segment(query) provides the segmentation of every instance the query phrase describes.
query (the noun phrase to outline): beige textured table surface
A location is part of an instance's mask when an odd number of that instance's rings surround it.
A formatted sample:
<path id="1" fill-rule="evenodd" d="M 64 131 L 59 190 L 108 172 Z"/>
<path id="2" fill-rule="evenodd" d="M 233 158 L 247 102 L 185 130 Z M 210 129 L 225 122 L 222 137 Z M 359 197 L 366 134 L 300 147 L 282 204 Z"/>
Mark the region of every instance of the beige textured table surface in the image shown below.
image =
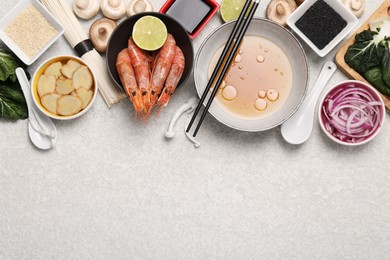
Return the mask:
<path id="1" fill-rule="evenodd" d="M 190 115 L 185 115 L 178 123 L 174 140 L 165 140 L 164 133 L 170 118 L 176 109 L 196 94 L 192 77 L 174 96 L 169 105 L 159 117 L 145 125 L 136 120 L 130 103 L 122 102 L 109 110 L 99 95 L 91 111 L 81 118 L 70 121 L 56 121 L 58 139 L 56 148 L 45 152 L 35 149 L 27 137 L 27 121 L 9 122 L 0 120 L 0 259 L 388 259 L 390 255 L 390 176 L 389 172 L 390 118 L 388 114 L 382 131 L 373 142 L 361 147 L 349 148 L 335 144 L 323 134 L 316 119 L 312 136 L 308 142 L 299 146 L 289 145 L 282 139 L 279 128 L 264 132 L 254 133 L 239 132 L 221 125 L 211 116 L 207 117 L 198 136 L 202 145 L 198 150 L 187 141 L 182 130 Z M 63 36 L 37 61 L 28 69 L 32 74 L 40 62 L 56 54 L 74 54 Z M 314 82 L 324 61 L 333 59 L 336 49 L 322 60 L 305 46 L 310 65 L 310 88 Z M 204 38 L 221 23 L 219 12 L 193 42 L 196 51 Z M 360 24 L 381 4 L 380 0 L 366 0 L 367 9 Z M 0 16 L 4 15 L 16 2 L 1 0 Z M 326 88 L 347 78 L 338 70 L 329 82 Z M 262 18 L 269 0 L 263 0 L 256 14 Z M 159 9 L 164 1 L 152 0 L 155 10 Z"/>

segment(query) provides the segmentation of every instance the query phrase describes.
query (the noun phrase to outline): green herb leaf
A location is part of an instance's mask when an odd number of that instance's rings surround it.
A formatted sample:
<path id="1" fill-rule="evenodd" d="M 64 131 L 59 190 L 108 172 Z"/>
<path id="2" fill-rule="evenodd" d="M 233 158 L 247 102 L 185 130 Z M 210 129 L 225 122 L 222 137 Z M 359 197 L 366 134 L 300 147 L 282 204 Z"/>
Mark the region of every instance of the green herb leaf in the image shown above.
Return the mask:
<path id="1" fill-rule="evenodd" d="M 383 79 L 382 69 L 379 67 L 374 67 L 364 73 L 363 75 L 366 80 L 371 84 L 380 92 L 385 95 L 390 96 L 390 88 L 385 82 Z"/>
<path id="2" fill-rule="evenodd" d="M 10 120 L 24 119 L 28 117 L 28 112 L 26 102 L 22 90 L 16 86 L 13 87 L 9 86 L 0 86 L 0 117 Z"/>
<path id="3" fill-rule="evenodd" d="M 16 80 L 15 68 L 19 67 L 25 67 L 25 65 L 13 54 L 2 49 L 0 49 L 0 81 L 5 81 L 9 79 L 13 82 L 17 81 Z"/>
<path id="4" fill-rule="evenodd" d="M 383 81 L 385 82 L 387 86 L 390 86 L 390 53 L 388 50 L 384 55 L 382 61 L 382 65 L 381 69 Z M 390 94 L 390 90 L 389 88 L 389 92 Z"/>
<path id="5" fill-rule="evenodd" d="M 365 30 L 355 36 L 355 43 L 349 47 L 345 55 L 345 61 L 348 65 L 359 73 L 364 74 L 368 70 L 381 64 L 383 55 L 388 49 L 387 41 L 383 40 L 379 40 L 375 38 L 380 36 L 374 34 L 369 30 Z"/>

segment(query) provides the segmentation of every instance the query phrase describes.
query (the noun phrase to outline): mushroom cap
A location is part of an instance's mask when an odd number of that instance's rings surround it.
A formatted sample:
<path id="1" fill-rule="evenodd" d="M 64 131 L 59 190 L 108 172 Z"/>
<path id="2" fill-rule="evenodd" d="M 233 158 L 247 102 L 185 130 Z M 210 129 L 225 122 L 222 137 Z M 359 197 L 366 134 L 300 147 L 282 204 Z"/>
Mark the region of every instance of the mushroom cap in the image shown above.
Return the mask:
<path id="1" fill-rule="evenodd" d="M 74 0 L 73 5 L 72 5 L 74 13 L 79 17 L 83 19 L 90 19 L 92 18 L 99 12 L 100 6 L 99 0 Z"/>
<path id="2" fill-rule="evenodd" d="M 97 20 L 91 25 L 89 32 L 89 37 L 95 49 L 100 52 L 104 52 L 106 51 L 109 39 L 114 29 L 116 28 L 117 24 L 113 20 L 106 18 L 101 18 Z"/>
<path id="3" fill-rule="evenodd" d="M 153 11 L 153 7 L 151 3 L 147 0 L 131 0 L 128 4 L 126 8 L 127 10 L 127 15 L 130 16 L 139 13 L 144 12 L 148 12 Z"/>
<path id="4" fill-rule="evenodd" d="M 115 20 L 117 20 L 123 17 L 126 13 L 126 5 L 124 0 L 101 0 L 101 5 L 100 5 L 103 15 L 108 18 Z"/>
<path id="5" fill-rule="evenodd" d="M 342 2 L 347 8 L 349 10 L 358 18 L 364 13 L 365 5 L 365 0 L 342 0 Z"/>
<path id="6" fill-rule="evenodd" d="M 271 0 L 267 7 L 267 18 L 284 26 L 286 25 L 286 21 L 290 14 L 297 8 L 297 3 L 293 0 Z"/>

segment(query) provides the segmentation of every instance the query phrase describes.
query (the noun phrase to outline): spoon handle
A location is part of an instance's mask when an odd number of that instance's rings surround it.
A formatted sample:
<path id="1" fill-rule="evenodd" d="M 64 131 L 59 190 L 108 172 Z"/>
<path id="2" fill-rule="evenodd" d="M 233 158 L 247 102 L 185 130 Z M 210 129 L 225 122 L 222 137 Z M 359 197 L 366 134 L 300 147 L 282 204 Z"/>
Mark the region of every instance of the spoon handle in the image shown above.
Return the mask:
<path id="1" fill-rule="evenodd" d="M 335 63 L 331 61 L 326 61 L 321 70 L 320 74 L 314 86 L 309 94 L 308 94 L 299 108 L 293 115 L 292 117 L 282 124 L 281 129 L 281 133 L 283 137 L 288 143 L 295 144 L 301 144 L 309 139 L 312 131 L 313 126 L 314 112 L 317 101 L 320 94 L 323 88 L 337 69 L 337 67 Z"/>
<path id="2" fill-rule="evenodd" d="M 52 140 L 56 138 L 56 129 L 51 119 L 46 116 L 42 115 L 39 111 L 35 109 L 35 105 L 31 95 L 31 91 L 29 87 L 30 85 L 26 75 L 22 68 L 17 68 L 15 72 L 20 84 L 25 97 L 28 109 L 29 116 L 29 120 L 31 123 L 31 125 L 35 130 L 41 134 L 49 136 Z"/>
<path id="3" fill-rule="evenodd" d="M 310 92 L 306 98 L 304 102 L 306 102 L 310 104 L 312 109 L 314 111 L 317 100 L 323 89 L 325 85 L 329 80 L 336 70 L 337 68 L 336 64 L 332 61 L 327 61 L 323 66 L 320 73 L 318 78 L 313 88 Z"/>
<path id="4" fill-rule="evenodd" d="M 27 77 L 25 74 L 24 70 L 21 68 L 16 68 L 15 72 L 19 82 L 22 90 L 24 94 L 25 99 L 27 104 L 28 111 L 28 115 L 31 116 L 32 112 L 32 107 L 33 101 L 30 93 L 28 88 L 29 84 Z"/>

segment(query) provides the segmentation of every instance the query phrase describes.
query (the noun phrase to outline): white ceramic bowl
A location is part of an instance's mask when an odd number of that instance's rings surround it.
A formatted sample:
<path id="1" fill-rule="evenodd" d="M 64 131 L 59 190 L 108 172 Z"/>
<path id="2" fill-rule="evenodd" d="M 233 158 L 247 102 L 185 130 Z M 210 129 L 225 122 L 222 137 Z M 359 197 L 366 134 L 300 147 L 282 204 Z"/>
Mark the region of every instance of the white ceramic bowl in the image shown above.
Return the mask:
<path id="1" fill-rule="evenodd" d="M 337 36 L 332 39 L 324 48 L 320 49 L 296 26 L 296 22 L 302 17 L 309 8 L 313 6 L 318 0 L 305 0 L 288 18 L 286 22 L 289 27 L 302 39 L 321 57 L 323 57 L 327 54 L 343 39 L 347 36 L 350 32 L 358 23 L 358 19 L 342 4 L 340 0 L 322 0 L 335 10 L 347 23 L 346 27 L 339 32 Z"/>
<path id="2" fill-rule="evenodd" d="M 35 104 L 38 108 L 40 110 L 46 115 L 54 119 L 63 120 L 68 120 L 76 118 L 81 116 L 85 114 L 92 106 L 96 98 L 98 90 L 97 80 L 91 68 L 81 59 L 75 56 L 71 55 L 60 55 L 62 56 L 57 56 L 50 58 L 42 63 L 35 72 L 32 79 L 31 84 L 31 89 L 33 100 Z M 77 61 L 81 64 L 87 66 L 92 75 L 93 79 L 93 95 L 91 100 L 87 106 L 83 109 L 77 113 L 72 115 L 66 116 L 62 116 L 57 114 L 53 114 L 43 107 L 37 90 L 37 86 L 39 78 L 44 72 L 47 67 L 54 62 L 60 61 L 65 64 L 70 58 Z"/>
<path id="3" fill-rule="evenodd" d="M 293 73 L 293 82 L 290 94 L 283 106 L 272 114 L 268 116 L 260 118 L 250 118 L 240 117 L 230 112 L 217 101 L 219 100 L 214 100 L 208 111 L 218 120 L 224 124 L 235 129 L 246 131 L 261 131 L 269 129 L 279 125 L 289 118 L 298 108 L 302 102 L 307 90 L 308 79 L 309 71 L 306 56 L 300 43 L 287 29 L 267 19 L 253 18 L 245 35 L 254 35 L 269 39 L 279 46 L 285 53 L 290 60 Z M 214 53 L 225 44 L 234 26 L 234 20 L 221 26 L 214 30 L 204 41 L 200 47 L 195 59 L 194 72 L 194 79 L 199 98 L 203 93 L 208 81 L 208 69 Z M 204 105 L 208 99 L 206 98 Z"/>
<path id="4" fill-rule="evenodd" d="M 385 118 L 385 105 L 378 91 L 370 85 L 360 81 L 354 80 L 346 80 L 335 85 L 328 90 L 326 92 L 321 99 L 319 103 L 319 109 L 318 113 L 319 123 L 321 128 L 328 137 L 335 142 L 343 145 L 350 146 L 356 146 L 368 143 L 370 141 L 376 137 L 383 125 Z M 381 103 L 379 109 L 380 113 L 379 118 L 380 125 L 370 136 L 362 141 L 354 143 L 343 141 L 338 138 L 334 136 L 326 129 L 324 121 L 324 113 L 323 108 L 325 99 L 327 98 L 329 94 L 333 93 L 340 88 L 344 88 L 347 85 L 353 85 L 357 88 L 360 88 L 368 91 L 373 97 L 377 101 Z"/>
<path id="5" fill-rule="evenodd" d="M 20 0 L 0 21 L 0 40 L 4 42 L 8 47 L 21 61 L 27 65 L 31 65 L 35 61 L 61 36 L 64 32 L 64 28 L 62 26 L 38 0 Z M 22 11 L 26 9 L 29 5 L 33 5 L 46 19 L 54 28 L 57 32 L 54 37 L 51 38 L 34 56 L 30 57 L 5 33 L 7 27 Z M 30 40 L 26 36 L 26 41 Z"/>

